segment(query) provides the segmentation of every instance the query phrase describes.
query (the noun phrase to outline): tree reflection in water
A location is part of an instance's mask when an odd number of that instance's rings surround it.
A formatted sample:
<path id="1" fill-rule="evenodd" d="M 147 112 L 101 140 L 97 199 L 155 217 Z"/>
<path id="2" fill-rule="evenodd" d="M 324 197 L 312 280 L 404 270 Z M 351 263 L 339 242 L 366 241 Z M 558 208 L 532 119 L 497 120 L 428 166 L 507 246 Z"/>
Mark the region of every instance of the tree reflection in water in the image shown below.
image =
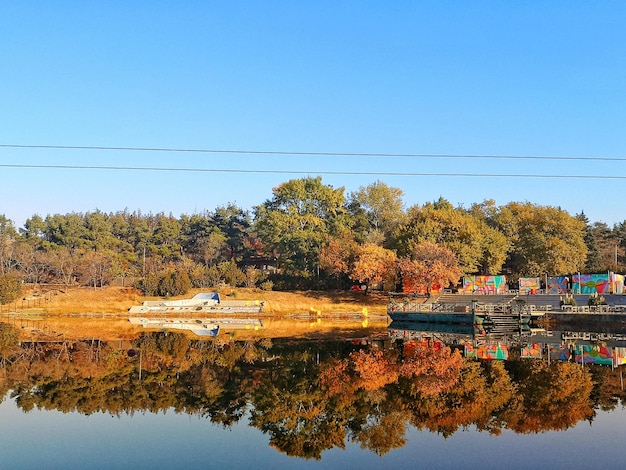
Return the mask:
<path id="1" fill-rule="evenodd" d="M 131 343 L 108 344 L 98 341 L 19 344 L 4 328 L 0 340 L 3 365 L 0 371 L 0 397 L 10 392 L 25 413 L 36 408 L 88 414 L 102 412 L 117 415 L 170 410 L 200 416 L 229 428 L 249 413 L 249 424 L 268 434 L 270 445 L 291 456 L 319 459 L 325 450 L 355 442 L 380 455 L 405 445 L 407 425 L 448 436 L 469 426 L 495 435 L 507 428 L 521 434 L 566 429 L 583 420 L 593 420 L 595 409 L 612 409 L 620 404 L 624 395 L 620 385 L 620 371 L 601 366 L 584 366 L 566 362 L 549 363 L 535 359 L 516 359 L 508 361 L 481 361 L 463 358 L 458 351 L 422 342 L 276 341 L 239 342 L 203 341 L 172 333 L 150 333 Z"/>

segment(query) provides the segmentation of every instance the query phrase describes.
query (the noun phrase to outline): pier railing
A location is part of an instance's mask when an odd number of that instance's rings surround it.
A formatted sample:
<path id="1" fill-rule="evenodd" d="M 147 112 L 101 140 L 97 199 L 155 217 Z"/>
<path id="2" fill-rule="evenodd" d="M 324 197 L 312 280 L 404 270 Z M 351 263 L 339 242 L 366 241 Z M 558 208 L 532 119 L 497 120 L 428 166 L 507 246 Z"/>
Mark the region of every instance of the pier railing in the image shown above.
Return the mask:
<path id="1" fill-rule="evenodd" d="M 614 306 L 604 305 L 584 306 L 562 305 L 561 308 L 561 312 L 566 313 L 622 313 L 626 312 L 626 305 L 616 305 Z"/>

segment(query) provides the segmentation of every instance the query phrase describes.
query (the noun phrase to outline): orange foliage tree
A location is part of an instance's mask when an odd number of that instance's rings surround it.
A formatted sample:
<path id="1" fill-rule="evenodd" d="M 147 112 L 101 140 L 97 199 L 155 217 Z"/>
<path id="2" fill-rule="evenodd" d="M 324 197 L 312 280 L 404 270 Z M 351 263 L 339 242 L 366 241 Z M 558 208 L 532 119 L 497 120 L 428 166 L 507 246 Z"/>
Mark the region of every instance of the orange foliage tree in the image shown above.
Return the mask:
<path id="1" fill-rule="evenodd" d="M 361 283 L 366 283 L 366 292 L 370 285 L 386 282 L 390 283 L 395 282 L 397 257 L 395 252 L 374 244 L 366 243 L 358 248 L 356 254 L 356 259 L 351 273 L 350 278 Z"/>
<path id="2" fill-rule="evenodd" d="M 433 285 L 446 286 L 457 283 L 462 274 L 457 261 L 456 257 L 452 251 L 445 247 L 429 241 L 425 241 L 414 245 L 410 258 L 400 258 L 399 263 L 400 271 L 403 277 L 408 279 L 416 288 L 426 290 L 429 294 Z"/>
<path id="3" fill-rule="evenodd" d="M 390 383 L 396 382 L 399 375 L 397 364 L 384 357 L 382 351 L 365 352 L 361 350 L 350 354 L 354 369 L 358 376 L 358 382 L 361 388 L 367 391 L 371 391 L 381 388 Z"/>
<path id="4" fill-rule="evenodd" d="M 320 249 L 319 257 L 320 267 L 328 274 L 336 276 L 338 284 L 340 276 L 348 273 L 354 254 L 356 248 L 356 244 L 352 238 L 346 236 L 341 238 L 332 238 Z"/>

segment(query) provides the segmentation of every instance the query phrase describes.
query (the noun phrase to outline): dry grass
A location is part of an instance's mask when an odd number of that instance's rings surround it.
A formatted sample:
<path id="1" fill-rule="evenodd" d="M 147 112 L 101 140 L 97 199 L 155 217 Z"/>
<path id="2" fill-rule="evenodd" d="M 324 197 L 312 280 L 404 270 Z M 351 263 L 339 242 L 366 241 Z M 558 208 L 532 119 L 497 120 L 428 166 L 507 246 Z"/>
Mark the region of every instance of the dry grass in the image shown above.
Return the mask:
<path id="1" fill-rule="evenodd" d="M 387 296 L 375 293 L 366 296 L 359 292 L 281 292 L 239 288 L 222 290 L 220 294 L 225 298 L 258 300 L 266 302 L 262 317 L 265 327 L 258 331 L 241 330 L 221 333 L 220 337 L 240 339 L 291 337 L 321 337 L 331 335 L 343 337 L 367 336 L 372 330 L 383 328 L 387 325 L 386 310 Z M 155 298 L 142 296 L 140 292 L 132 288 L 107 287 L 101 289 L 77 288 L 41 291 L 28 291 L 24 293 L 25 302 L 18 301 L 16 313 L 6 316 L 7 306 L 3 308 L 3 321 L 11 321 L 19 327 L 24 340 L 35 339 L 83 339 L 96 338 L 106 340 L 133 339 L 146 330 L 127 322 L 127 312 L 130 307 Z M 201 290 L 194 290 L 186 295 L 172 298 L 189 298 Z M 369 316 L 360 315 L 365 307 Z"/>

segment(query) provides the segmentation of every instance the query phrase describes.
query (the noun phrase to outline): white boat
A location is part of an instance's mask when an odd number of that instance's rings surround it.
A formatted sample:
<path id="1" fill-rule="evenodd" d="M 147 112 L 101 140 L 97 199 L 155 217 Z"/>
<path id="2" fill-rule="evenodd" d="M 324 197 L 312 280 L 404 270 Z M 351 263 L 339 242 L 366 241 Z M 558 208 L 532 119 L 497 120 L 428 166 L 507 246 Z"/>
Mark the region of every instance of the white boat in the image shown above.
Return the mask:
<path id="1" fill-rule="evenodd" d="M 166 313 L 170 314 L 175 313 L 259 313 L 263 310 L 264 305 L 264 301 L 254 300 L 237 300 L 231 299 L 225 300 L 220 297 L 219 293 L 215 292 L 207 292 L 205 293 L 199 293 L 190 299 L 170 300 L 144 301 L 140 306 L 133 306 L 129 309 L 129 313 Z"/>

